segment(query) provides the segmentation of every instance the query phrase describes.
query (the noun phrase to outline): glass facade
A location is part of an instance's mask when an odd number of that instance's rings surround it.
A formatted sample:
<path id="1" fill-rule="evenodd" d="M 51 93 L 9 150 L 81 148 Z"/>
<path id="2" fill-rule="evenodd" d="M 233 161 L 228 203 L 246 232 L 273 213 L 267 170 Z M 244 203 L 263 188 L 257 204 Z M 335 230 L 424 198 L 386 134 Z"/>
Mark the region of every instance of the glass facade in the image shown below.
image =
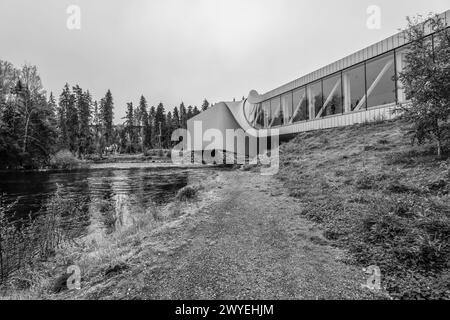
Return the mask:
<path id="1" fill-rule="evenodd" d="M 281 97 L 281 109 L 283 117 L 283 123 L 287 125 L 288 124 L 290 124 L 290 121 L 292 117 L 293 111 L 293 96 L 292 92 L 284 93 Z"/>
<path id="2" fill-rule="evenodd" d="M 283 119 L 283 114 L 281 108 L 281 100 L 280 96 L 273 98 L 270 100 L 271 120 L 269 124 L 269 127 L 279 126 L 284 124 Z"/>
<path id="3" fill-rule="evenodd" d="M 395 72 L 394 55 L 393 53 L 369 61 L 367 62 L 366 69 L 367 97 L 367 107 L 370 108 L 395 102 L 396 98 Z"/>
<path id="4" fill-rule="evenodd" d="M 348 70 L 343 72 L 342 77 L 343 81 L 344 103 L 344 111 L 349 112 L 355 110 L 356 108 L 361 109 L 366 109 L 365 100 L 365 68 L 364 64 L 361 64 Z"/>
<path id="5" fill-rule="evenodd" d="M 322 83 L 323 82 L 319 81 L 314 83 L 307 86 L 308 105 L 310 110 L 310 113 L 317 117 L 322 108 L 323 104 L 322 85 Z"/>
<path id="6" fill-rule="evenodd" d="M 309 113 L 307 101 L 306 96 L 306 91 L 304 87 L 299 89 L 298 89 L 293 92 L 293 114 L 292 123 L 308 120 L 309 118 Z"/>
<path id="7" fill-rule="evenodd" d="M 264 115 L 261 104 L 257 104 L 256 110 L 255 123 L 255 127 L 258 128 L 263 128 L 264 126 Z"/>
<path id="8" fill-rule="evenodd" d="M 259 104 L 246 106 L 245 114 L 250 123 L 257 128 L 287 125 L 303 121 L 318 119 L 329 116 L 358 111 L 399 102 L 406 102 L 408 98 L 399 79 L 399 73 L 406 67 L 406 57 L 410 46 L 402 46 L 379 56 L 354 65 L 321 79 L 284 93 Z M 428 36 L 423 39 L 423 44 L 427 46 L 433 46 L 437 36 Z"/>
<path id="9" fill-rule="evenodd" d="M 342 92 L 341 77 L 341 73 L 330 77 L 323 80 L 323 100 L 324 98 L 323 110 L 320 116 L 322 117 L 330 115 L 341 114 L 343 111 Z"/>
<path id="10" fill-rule="evenodd" d="M 270 102 L 270 100 L 262 102 L 262 108 L 261 112 L 263 115 L 263 123 L 262 127 L 264 128 L 268 128 L 271 121 Z"/>

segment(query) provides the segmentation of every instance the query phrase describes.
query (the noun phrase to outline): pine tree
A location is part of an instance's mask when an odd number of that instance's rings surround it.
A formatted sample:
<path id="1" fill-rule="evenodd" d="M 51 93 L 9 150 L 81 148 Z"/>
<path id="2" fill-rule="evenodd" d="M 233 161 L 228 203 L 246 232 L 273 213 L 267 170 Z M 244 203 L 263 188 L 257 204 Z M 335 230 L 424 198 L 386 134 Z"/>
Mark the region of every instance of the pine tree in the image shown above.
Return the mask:
<path id="1" fill-rule="evenodd" d="M 81 90 L 78 86 L 72 88 L 72 93 L 70 94 L 69 103 L 66 110 L 66 123 L 68 139 L 68 146 L 70 151 L 75 154 L 78 150 L 78 143 L 79 123 L 79 119 L 76 100 L 80 94 Z"/>
<path id="2" fill-rule="evenodd" d="M 81 93 L 79 97 L 76 98 L 77 104 L 79 123 L 79 131 L 78 135 L 79 139 L 78 151 L 79 157 L 88 153 L 92 143 L 92 138 L 90 129 L 91 109 L 92 99 L 89 91 L 83 92 L 80 90 Z"/>
<path id="3" fill-rule="evenodd" d="M 104 98 L 102 100 L 101 98 L 100 108 L 102 116 L 102 122 L 104 129 L 104 131 L 105 141 L 107 145 L 111 145 L 113 140 L 113 106 L 114 108 L 113 98 L 110 90 L 108 90 Z"/>
<path id="4" fill-rule="evenodd" d="M 183 102 L 181 102 L 180 107 L 180 127 L 186 129 L 187 127 L 187 112 Z"/>
<path id="5" fill-rule="evenodd" d="M 126 133 L 127 139 L 127 148 L 126 152 L 129 153 L 134 152 L 135 139 L 134 128 L 134 111 L 132 102 L 128 102 L 130 103 L 127 103 L 127 109 L 124 126 L 124 129 Z"/>
<path id="6" fill-rule="evenodd" d="M 163 145 L 164 141 L 164 137 L 166 133 L 166 119 L 164 107 L 162 103 L 159 103 L 156 109 L 155 119 L 156 133 L 157 131 L 158 141 L 158 146 L 161 148 Z"/>
<path id="7" fill-rule="evenodd" d="M 149 116 L 147 112 L 145 112 L 143 116 L 142 123 L 143 121 L 143 138 L 142 136 L 143 144 L 143 151 L 145 152 L 146 147 L 147 148 L 151 148 L 152 130 L 151 122 Z"/>
<path id="8" fill-rule="evenodd" d="M 141 95 L 140 101 L 136 118 L 138 126 L 140 126 L 140 133 L 141 149 L 143 153 L 145 148 L 146 143 L 145 141 L 146 137 L 144 136 L 148 133 L 144 132 L 145 131 L 148 124 L 147 102 L 143 95 Z"/>
<path id="9" fill-rule="evenodd" d="M 188 120 L 192 118 L 193 116 L 193 108 L 190 104 L 190 106 L 188 106 L 187 111 L 187 116 L 186 114 L 187 120 Z"/>
<path id="10" fill-rule="evenodd" d="M 172 119 L 172 127 L 175 129 L 180 128 L 180 118 L 178 109 L 175 105 L 173 112 Z"/>
<path id="11" fill-rule="evenodd" d="M 149 125 L 151 129 L 151 134 L 150 132 L 151 139 L 150 143 L 153 149 L 154 148 L 155 148 L 158 142 L 157 141 L 156 122 L 155 124 L 156 113 L 156 109 L 153 105 L 150 109 L 149 114 L 149 120 L 148 118 Z"/>
<path id="12" fill-rule="evenodd" d="M 165 143 L 167 148 L 170 148 L 171 146 L 171 136 L 174 129 L 173 126 L 173 122 L 172 113 L 169 111 L 167 114 L 166 118 L 165 129 Z"/>
<path id="13" fill-rule="evenodd" d="M 203 111 L 207 110 L 210 106 L 209 101 L 208 103 L 207 99 L 204 99 L 203 103 L 202 104 L 202 111 Z"/>
<path id="14" fill-rule="evenodd" d="M 195 116 L 199 114 L 200 112 L 200 110 L 196 107 L 198 106 L 194 106 L 193 112 L 193 116 Z"/>
<path id="15" fill-rule="evenodd" d="M 57 112 L 58 132 L 59 140 L 59 144 L 60 148 L 69 148 L 68 142 L 67 121 L 67 111 L 71 102 L 72 97 L 71 96 L 71 92 L 68 84 L 66 83 L 60 96 L 59 103 L 59 107 Z"/>

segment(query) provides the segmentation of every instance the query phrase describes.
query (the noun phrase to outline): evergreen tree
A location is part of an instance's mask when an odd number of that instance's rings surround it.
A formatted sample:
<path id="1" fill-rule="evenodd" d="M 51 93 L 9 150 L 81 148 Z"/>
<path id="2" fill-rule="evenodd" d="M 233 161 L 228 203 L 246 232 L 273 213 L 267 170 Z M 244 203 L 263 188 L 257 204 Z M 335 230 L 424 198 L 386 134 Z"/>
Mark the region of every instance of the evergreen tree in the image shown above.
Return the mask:
<path id="1" fill-rule="evenodd" d="M 173 126 L 173 122 L 172 113 L 169 111 L 167 114 L 166 118 L 165 129 L 165 142 L 166 148 L 170 148 L 171 146 L 171 136 L 174 129 Z"/>
<path id="2" fill-rule="evenodd" d="M 89 90 L 85 92 L 81 92 L 81 95 L 76 99 L 77 103 L 78 114 L 79 120 L 79 145 L 78 152 L 79 156 L 86 155 L 89 151 L 91 147 L 92 142 L 92 138 L 90 128 L 91 111 L 92 99 Z"/>
<path id="3" fill-rule="evenodd" d="M 196 107 L 198 106 L 194 106 L 193 112 L 193 116 L 195 116 L 199 114 L 200 112 L 198 108 Z"/>
<path id="4" fill-rule="evenodd" d="M 187 127 L 187 112 L 183 102 L 180 105 L 180 127 L 186 129 Z"/>
<path id="5" fill-rule="evenodd" d="M 209 101 L 208 103 L 207 99 L 204 99 L 203 103 L 202 104 L 202 111 L 203 111 L 207 110 L 210 106 Z"/>
<path id="6" fill-rule="evenodd" d="M 164 139 L 164 137 L 166 133 L 166 119 L 164 107 L 162 103 L 159 103 L 156 109 L 155 119 L 155 123 L 158 140 L 158 146 L 159 148 L 163 147 Z"/>
<path id="7" fill-rule="evenodd" d="M 57 124 L 58 134 L 59 138 L 58 139 L 60 148 L 69 148 L 68 142 L 67 121 L 67 111 L 71 102 L 72 97 L 71 96 L 71 92 L 68 84 L 66 83 L 60 96 L 59 101 L 59 106 L 57 112 L 57 120 L 58 126 Z"/>
<path id="8" fill-rule="evenodd" d="M 158 142 L 157 138 L 156 125 L 155 119 L 156 117 L 156 109 L 153 105 L 150 109 L 149 113 L 149 117 L 148 122 L 149 122 L 149 126 L 151 130 L 150 134 L 151 138 L 150 143 L 153 149 L 154 148 L 155 148 Z"/>
<path id="9" fill-rule="evenodd" d="M 136 139 L 135 140 L 134 119 L 134 111 L 132 102 L 128 102 L 130 103 L 127 103 L 127 109 L 124 126 L 124 129 L 126 133 L 127 141 L 127 145 L 126 152 L 129 153 L 134 152 L 135 145 Z"/>
<path id="10" fill-rule="evenodd" d="M 180 117 L 179 112 L 177 107 L 175 106 L 173 111 L 172 120 L 172 126 L 174 129 L 179 128 L 180 128 Z"/>
<path id="11" fill-rule="evenodd" d="M 108 90 L 104 98 L 102 100 L 101 98 L 100 108 L 102 116 L 102 122 L 104 129 L 104 131 L 105 141 L 107 145 L 111 145 L 113 140 L 112 141 L 113 135 L 113 106 L 114 108 L 113 98 L 110 90 Z"/>
<path id="12" fill-rule="evenodd" d="M 76 98 L 80 93 L 81 89 L 77 86 L 73 88 L 74 92 L 73 93 L 69 92 L 70 93 L 66 110 L 66 125 L 67 131 L 68 147 L 71 152 L 75 154 L 78 150 L 78 141 L 79 125 L 79 121 L 78 112 L 76 104 Z"/>
<path id="13" fill-rule="evenodd" d="M 186 117 L 187 119 L 188 120 L 193 117 L 193 108 L 190 104 L 190 106 L 188 106 L 187 113 Z"/>
<path id="14" fill-rule="evenodd" d="M 138 126 L 140 126 L 140 133 L 141 149 L 143 153 L 146 145 L 146 137 L 147 133 L 145 131 L 148 125 L 148 124 L 147 101 L 143 95 L 141 95 L 141 96 L 136 118 Z"/>

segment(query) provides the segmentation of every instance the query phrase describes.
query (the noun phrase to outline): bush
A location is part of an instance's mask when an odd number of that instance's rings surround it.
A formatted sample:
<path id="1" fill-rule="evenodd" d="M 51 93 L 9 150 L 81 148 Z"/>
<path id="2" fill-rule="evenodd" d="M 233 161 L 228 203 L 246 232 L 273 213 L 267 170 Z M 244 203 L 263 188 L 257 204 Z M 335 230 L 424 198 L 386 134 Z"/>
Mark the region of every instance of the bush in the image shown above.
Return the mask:
<path id="1" fill-rule="evenodd" d="M 82 201 L 64 196 L 59 185 L 56 192 L 36 215 L 23 219 L 16 218 L 13 212 L 13 206 L 8 206 L 3 203 L 0 196 L 0 284 L 7 280 L 11 275 L 27 266 L 31 265 L 38 260 L 44 260 L 54 254 L 56 250 L 62 246 L 65 242 L 80 236 L 80 231 L 84 223 L 89 224 L 89 218 L 83 214 L 86 210 Z"/>
<path id="2" fill-rule="evenodd" d="M 79 166 L 81 162 L 81 161 L 74 156 L 70 151 L 66 150 L 60 150 L 62 151 L 58 151 L 55 155 L 51 156 L 50 161 L 50 167 L 54 169 L 71 169 Z"/>
<path id="3" fill-rule="evenodd" d="M 196 198 L 197 198 L 198 194 L 199 187 L 193 186 L 185 186 L 177 192 L 176 199 L 179 201 L 190 201 Z"/>

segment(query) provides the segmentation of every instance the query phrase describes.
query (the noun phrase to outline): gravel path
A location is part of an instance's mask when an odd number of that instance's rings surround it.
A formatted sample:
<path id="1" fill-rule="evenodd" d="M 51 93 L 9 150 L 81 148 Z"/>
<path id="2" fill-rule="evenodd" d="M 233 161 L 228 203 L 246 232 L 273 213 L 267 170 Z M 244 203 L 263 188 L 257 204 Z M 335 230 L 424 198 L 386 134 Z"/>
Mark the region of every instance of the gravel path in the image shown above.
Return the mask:
<path id="1" fill-rule="evenodd" d="M 133 287 L 128 298 L 154 299 L 366 299 L 372 297 L 371 293 L 360 287 L 367 276 L 359 269 L 341 262 L 345 253 L 329 245 L 315 225 L 299 215 L 300 207 L 297 201 L 282 194 L 280 184 L 274 177 L 265 177 L 253 172 L 230 171 L 219 173 L 216 181 L 219 186 L 217 190 L 209 192 L 213 195 L 201 209 L 190 217 L 159 234 L 159 240 L 166 244 L 168 248 L 162 247 L 156 254 L 157 258 L 149 259 L 147 269 L 126 274 L 139 280 L 139 289 Z"/>

